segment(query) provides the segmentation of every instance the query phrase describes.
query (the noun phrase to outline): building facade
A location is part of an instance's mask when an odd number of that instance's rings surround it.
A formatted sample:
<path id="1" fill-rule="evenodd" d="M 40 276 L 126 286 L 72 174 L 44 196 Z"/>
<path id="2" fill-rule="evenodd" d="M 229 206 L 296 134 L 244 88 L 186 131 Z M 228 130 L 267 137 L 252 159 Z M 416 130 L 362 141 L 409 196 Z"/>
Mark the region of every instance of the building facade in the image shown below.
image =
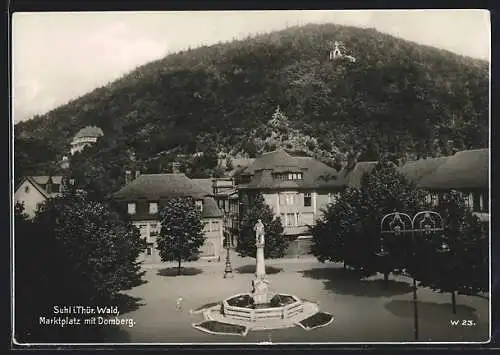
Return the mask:
<path id="1" fill-rule="evenodd" d="M 207 260 L 220 260 L 221 253 L 223 246 L 223 214 L 218 208 L 216 202 L 204 188 L 194 181 L 179 173 L 180 174 L 136 174 L 138 176 L 113 195 L 116 199 L 123 202 L 127 207 L 127 212 L 133 223 L 140 231 L 141 236 L 146 242 L 146 248 L 141 258 L 146 262 L 161 262 L 157 247 L 156 240 L 161 230 L 161 222 L 159 218 L 159 212 L 168 200 L 174 197 L 189 197 L 193 198 L 202 215 L 202 221 L 205 225 L 204 229 L 206 240 L 200 251 L 200 258 Z"/>
<path id="2" fill-rule="evenodd" d="M 297 256 L 308 252 L 310 241 L 308 230 L 322 214 L 322 210 L 330 203 L 335 203 L 341 191 L 347 187 L 360 188 L 364 174 L 371 173 L 378 161 L 358 162 L 355 157 L 338 171 L 312 158 L 292 156 L 282 150 L 265 154 L 249 162 L 247 167 L 240 167 L 234 176 L 235 186 L 239 195 L 240 202 L 246 198 L 251 205 L 252 196 L 260 192 L 276 217 L 280 217 L 284 228 L 284 235 L 292 240 L 288 256 Z M 443 194 L 452 190 L 456 190 L 464 194 L 466 204 L 483 223 L 484 231 L 488 232 L 490 215 L 489 208 L 490 201 L 489 176 L 489 148 L 458 152 L 451 156 L 410 161 L 395 167 L 417 186 L 427 191 L 427 201 L 437 207 Z M 240 208 L 239 214 L 246 213 Z"/>
<path id="3" fill-rule="evenodd" d="M 63 176 L 27 176 L 21 180 L 15 190 L 14 197 L 14 203 L 19 203 L 23 204 L 25 213 L 31 218 L 35 217 L 36 212 L 41 205 L 50 198 L 58 196 L 62 193 L 63 185 Z"/>
<path id="4" fill-rule="evenodd" d="M 483 224 L 485 231 L 489 231 L 490 213 L 489 158 L 489 149 L 477 149 L 458 152 L 451 156 L 434 159 L 434 168 L 416 181 L 417 186 L 428 191 L 427 197 L 429 202 L 438 205 L 443 194 L 453 190 L 461 192 L 464 196 L 465 205 L 478 217 Z"/>
<path id="5" fill-rule="evenodd" d="M 289 255 L 308 254 L 311 240 L 309 229 L 321 215 L 322 209 L 326 207 L 328 203 L 333 201 L 342 188 L 338 180 L 338 171 L 310 157 L 300 157 L 292 156 L 282 149 L 274 152 L 267 153 L 257 158 L 247 167 L 241 170 L 235 177 L 236 186 L 239 193 L 240 202 L 246 198 L 251 205 L 253 197 L 258 193 L 262 194 L 266 203 L 270 206 L 275 216 L 280 218 L 283 225 L 285 237 L 291 239 Z M 239 214 L 244 214 L 244 203 Z"/>

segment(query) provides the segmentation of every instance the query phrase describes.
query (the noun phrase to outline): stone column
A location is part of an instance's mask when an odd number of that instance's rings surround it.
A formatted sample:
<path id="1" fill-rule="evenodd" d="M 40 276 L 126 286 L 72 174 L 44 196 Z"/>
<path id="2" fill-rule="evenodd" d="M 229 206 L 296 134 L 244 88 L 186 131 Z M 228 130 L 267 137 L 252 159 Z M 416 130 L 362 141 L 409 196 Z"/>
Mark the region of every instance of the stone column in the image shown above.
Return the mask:
<path id="1" fill-rule="evenodd" d="M 265 268 L 264 257 L 264 244 L 262 243 L 258 243 L 257 245 L 256 260 L 256 278 L 261 279 L 265 278 L 266 274 Z"/>
<path id="2" fill-rule="evenodd" d="M 253 299 L 255 304 L 262 304 L 268 302 L 268 282 L 265 278 L 266 274 L 265 269 L 264 246 L 265 246 L 264 230 L 264 226 L 260 219 L 253 228 L 256 233 L 256 277 L 252 284 L 253 291 L 252 292 Z"/>

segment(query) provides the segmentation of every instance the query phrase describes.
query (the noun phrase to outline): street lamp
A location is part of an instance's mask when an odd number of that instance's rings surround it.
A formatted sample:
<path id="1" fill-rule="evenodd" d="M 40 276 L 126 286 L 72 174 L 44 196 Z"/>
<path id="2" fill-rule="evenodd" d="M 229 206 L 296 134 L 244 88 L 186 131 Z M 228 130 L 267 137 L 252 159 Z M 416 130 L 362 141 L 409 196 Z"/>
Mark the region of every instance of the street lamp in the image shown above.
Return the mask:
<path id="1" fill-rule="evenodd" d="M 228 217 L 227 213 L 225 213 L 224 216 L 223 222 L 224 226 L 223 227 L 223 231 L 224 237 L 226 241 L 226 248 L 227 252 L 226 257 L 224 274 L 224 278 L 231 278 L 233 277 L 231 261 L 230 260 L 230 249 L 229 236 Z"/>
<path id="2" fill-rule="evenodd" d="M 418 309 L 417 286 L 415 275 L 416 268 L 415 233 L 422 233 L 426 238 L 430 238 L 433 232 L 442 232 L 444 229 L 442 218 L 439 213 L 431 211 L 418 212 L 412 219 L 408 214 L 398 212 L 394 212 L 386 215 L 382 218 L 381 225 L 381 234 L 392 234 L 397 236 L 409 233 L 411 235 L 412 255 L 412 262 L 414 269 L 412 280 L 414 312 L 414 337 L 418 342 L 419 336 Z M 447 244 L 443 242 L 439 251 L 445 251 L 449 250 Z"/>

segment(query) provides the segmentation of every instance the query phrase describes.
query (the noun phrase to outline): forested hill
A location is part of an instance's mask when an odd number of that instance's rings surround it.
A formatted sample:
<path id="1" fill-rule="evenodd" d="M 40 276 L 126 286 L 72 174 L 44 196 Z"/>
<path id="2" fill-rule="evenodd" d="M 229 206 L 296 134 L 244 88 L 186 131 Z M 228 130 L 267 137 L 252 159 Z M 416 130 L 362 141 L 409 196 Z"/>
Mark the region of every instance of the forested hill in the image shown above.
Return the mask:
<path id="1" fill-rule="evenodd" d="M 202 150 L 209 145 L 232 155 L 251 154 L 285 144 L 290 146 L 290 136 L 299 134 L 307 149 L 318 155 L 334 156 L 352 150 L 362 153 L 360 159 L 374 159 L 380 151 L 403 155 L 405 151 L 427 155 L 445 154 L 455 149 L 486 147 L 488 143 L 488 117 L 489 63 L 396 38 L 376 31 L 328 24 L 297 27 L 236 41 L 182 51 L 138 68 L 122 78 L 43 115 L 15 125 L 16 173 L 45 173 L 41 170 L 68 152 L 71 137 L 85 125 L 97 125 L 103 129 L 104 137 L 97 148 L 117 153 L 101 156 L 110 158 L 132 150 L 138 161 L 150 163 L 153 157 L 179 146 L 179 153 L 191 153 Z M 343 41 L 346 53 L 355 57 L 356 61 L 328 59 L 334 41 Z M 279 105 L 281 119 L 271 120 Z M 125 164 L 125 154 L 119 162 L 112 164 Z M 158 167 L 152 165 L 147 168 L 152 172 Z"/>

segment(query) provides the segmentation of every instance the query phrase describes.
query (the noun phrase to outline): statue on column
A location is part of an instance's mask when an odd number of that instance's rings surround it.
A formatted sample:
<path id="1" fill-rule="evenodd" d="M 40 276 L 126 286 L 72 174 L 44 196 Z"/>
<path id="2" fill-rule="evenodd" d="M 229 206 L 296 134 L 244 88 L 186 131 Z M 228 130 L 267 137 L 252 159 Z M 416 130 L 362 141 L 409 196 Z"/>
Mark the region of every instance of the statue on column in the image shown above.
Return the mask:
<path id="1" fill-rule="evenodd" d="M 265 235 L 264 225 L 261 220 L 262 219 L 258 219 L 258 222 L 255 224 L 254 229 L 254 230 L 256 234 L 256 245 L 263 244 L 265 244 L 265 239 L 264 235 Z"/>
<path id="2" fill-rule="evenodd" d="M 265 278 L 266 274 L 265 267 L 264 248 L 265 242 L 265 237 L 264 239 L 265 231 L 264 225 L 260 218 L 258 221 L 254 226 L 254 230 L 256 235 L 256 278 L 252 282 L 252 291 L 253 299 L 255 304 L 260 304 L 268 302 L 268 282 Z"/>

